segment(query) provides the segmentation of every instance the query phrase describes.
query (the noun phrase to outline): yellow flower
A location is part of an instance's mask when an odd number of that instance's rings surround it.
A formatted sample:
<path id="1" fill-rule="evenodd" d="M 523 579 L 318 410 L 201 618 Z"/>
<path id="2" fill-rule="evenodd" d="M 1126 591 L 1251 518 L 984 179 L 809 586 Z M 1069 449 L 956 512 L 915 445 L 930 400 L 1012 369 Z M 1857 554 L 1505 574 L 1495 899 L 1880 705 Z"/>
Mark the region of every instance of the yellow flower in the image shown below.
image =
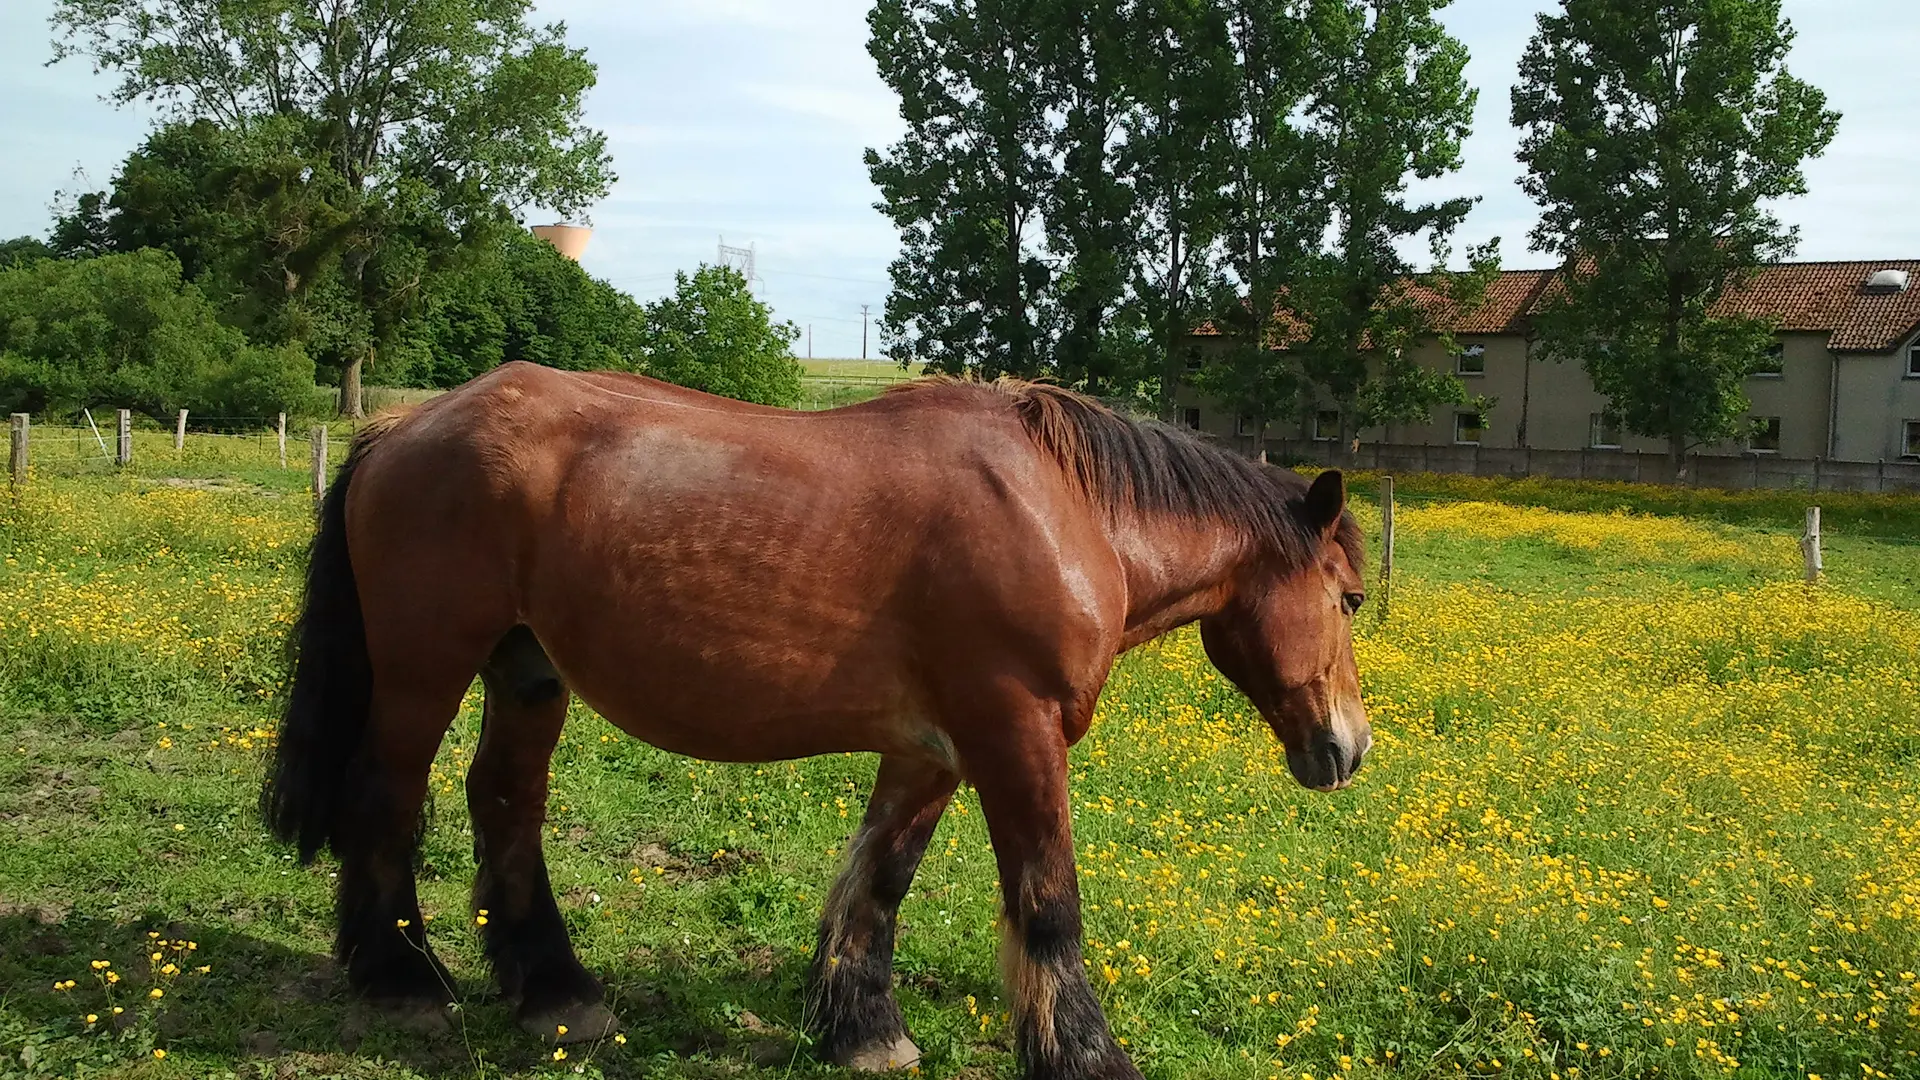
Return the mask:
<path id="1" fill-rule="evenodd" d="M 557 1048 L 553 1051 L 552 1060 L 557 1061 L 565 1060 L 568 1056 L 565 1048 Z"/>
<path id="2" fill-rule="evenodd" d="M 165 1049 L 155 1048 L 152 1052 L 153 1057 L 157 1059 L 163 1059 L 167 1056 L 167 1052 Z"/>
<path id="3" fill-rule="evenodd" d="M 148 996 L 152 999 L 158 999 L 164 996 L 164 990 L 158 987 L 154 987 L 149 992 Z"/>

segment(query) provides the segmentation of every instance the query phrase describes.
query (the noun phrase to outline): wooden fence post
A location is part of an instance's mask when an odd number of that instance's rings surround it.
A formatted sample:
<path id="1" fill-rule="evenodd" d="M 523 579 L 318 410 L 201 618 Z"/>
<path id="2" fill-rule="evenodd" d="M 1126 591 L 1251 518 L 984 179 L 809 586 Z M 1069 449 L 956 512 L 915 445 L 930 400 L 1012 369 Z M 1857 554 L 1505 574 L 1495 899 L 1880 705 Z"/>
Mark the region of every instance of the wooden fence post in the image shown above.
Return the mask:
<path id="1" fill-rule="evenodd" d="M 183 450 L 189 410 L 183 408 L 178 411 L 177 423 L 174 440 L 174 450 L 179 451 Z"/>
<path id="2" fill-rule="evenodd" d="M 311 434 L 313 498 L 317 512 L 325 497 L 327 480 L 328 434 L 326 425 L 315 425 Z"/>
<path id="3" fill-rule="evenodd" d="M 1820 580 L 1823 569 L 1821 545 L 1820 508 L 1816 506 L 1809 506 L 1805 514 L 1805 530 L 1800 542 L 1805 565 L 1805 579 L 1811 583 Z"/>
<path id="4" fill-rule="evenodd" d="M 121 466 L 130 465 L 133 455 L 131 422 L 131 412 L 127 409 L 120 409 L 117 413 L 117 444 L 116 463 Z"/>
<path id="5" fill-rule="evenodd" d="M 286 465 L 286 413 L 282 412 L 278 414 L 276 429 L 279 466 L 284 469 Z"/>
<path id="6" fill-rule="evenodd" d="M 10 444 L 10 484 L 16 492 L 26 484 L 29 462 L 29 432 L 30 418 L 28 413 L 13 413 L 11 417 Z"/>
<path id="7" fill-rule="evenodd" d="M 1394 491 L 1392 476 L 1382 476 L 1380 493 L 1382 520 L 1382 548 L 1380 568 L 1379 598 L 1380 618 L 1383 623 L 1389 616 L 1391 601 L 1391 582 L 1393 567 L 1394 539 Z"/>

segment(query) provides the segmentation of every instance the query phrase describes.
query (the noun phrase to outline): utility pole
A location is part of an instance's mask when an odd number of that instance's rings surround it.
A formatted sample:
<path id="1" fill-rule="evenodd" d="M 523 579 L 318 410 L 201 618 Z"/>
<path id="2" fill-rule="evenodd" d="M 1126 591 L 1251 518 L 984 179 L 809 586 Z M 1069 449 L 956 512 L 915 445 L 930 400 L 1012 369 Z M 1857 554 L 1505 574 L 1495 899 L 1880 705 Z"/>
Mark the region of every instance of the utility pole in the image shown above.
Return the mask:
<path id="1" fill-rule="evenodd" d="M 863 324 L 862 335 L 862 349 L 861 358 L 864 362 L 868 357 L 868 316 L 870 304 L 862 304 L 862 320 Z"/>

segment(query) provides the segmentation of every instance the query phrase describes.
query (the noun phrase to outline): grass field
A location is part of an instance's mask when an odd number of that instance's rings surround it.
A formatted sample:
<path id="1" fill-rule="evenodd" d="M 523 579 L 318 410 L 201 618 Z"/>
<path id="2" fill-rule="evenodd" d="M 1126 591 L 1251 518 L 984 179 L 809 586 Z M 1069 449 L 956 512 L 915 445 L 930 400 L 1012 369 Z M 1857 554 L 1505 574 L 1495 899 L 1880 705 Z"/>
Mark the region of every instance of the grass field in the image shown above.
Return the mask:
<path id="1" fill-rule="evenodd" d="M 1326 797 L 1296 788 L 1272 737 L 1208 665 L 1191 631 L 1138 650 L 1122 663 L 1072 764 L 1091 975 L 1117 1031 L 1149 1077 L 1883 1078 L 1920 1076 L 1920 499 L 1826 497 L 1829 583 L 1797 583 L 1796 498 L 1402 476 L 1393 615 L 1363 612 L 1358 652 L 1378 745 L 1352 790 Z M 0 527 L 0 1076 L 454 1077 L 826 1075 L 799 1044 L 801 983 L 818 908 L 874 768 L 864 755 L 764 766 L 710 766 L 647 748 L 579 709 L 556 756 L 548 858 L 575 941 L 627 1022 L 624 1042 L 554 1053 L 517 1032 L 489 992 L 465 904 L 472 862 L 460 775 L 478 736 L 477 692 L 443 748 L 420 876 L 436 946 L 462 982 L 457 1035 L 428 1041 L 391 1029 L 347 1000 L 330 965 L 330 863 L 301 868 L 267 840 L 251 812 L 311 508 L 301 477 L 198 443 L 177 463 L 143 453 L 138 476 L 42 473 Z M 977 805 L 963 788 L 902 911 L 898 991 L 932 1077 L 1012 1076 L 994 954 L 995 878 Z M 1354 506 L 1372 534 L 1379 524 L 1360 476 Z"/>

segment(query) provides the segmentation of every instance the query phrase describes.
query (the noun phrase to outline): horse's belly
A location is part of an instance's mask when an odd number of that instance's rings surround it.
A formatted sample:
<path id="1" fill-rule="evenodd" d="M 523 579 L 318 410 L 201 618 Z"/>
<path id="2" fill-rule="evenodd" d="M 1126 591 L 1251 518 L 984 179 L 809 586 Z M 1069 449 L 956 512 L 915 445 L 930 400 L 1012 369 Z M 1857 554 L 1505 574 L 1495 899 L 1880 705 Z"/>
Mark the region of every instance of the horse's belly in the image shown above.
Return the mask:
<path id="1" fill-rule="evenodd" d="M 661 749 L 705 760 L 744 762 L 785 760 L 841 752 L 873 752 L 951 759 L 951 745 L 907 687 L 881 667 L 850 665 L 853 674 L 823 682 L 810 677 L 809 665 L 801 663 L 787 669 L 749 670 L 697 663 L 651 665 L 639 660 L 620 670 L 572 671 L 556 656 L 567 682 L 580 699 L 624 732 Z"/>

